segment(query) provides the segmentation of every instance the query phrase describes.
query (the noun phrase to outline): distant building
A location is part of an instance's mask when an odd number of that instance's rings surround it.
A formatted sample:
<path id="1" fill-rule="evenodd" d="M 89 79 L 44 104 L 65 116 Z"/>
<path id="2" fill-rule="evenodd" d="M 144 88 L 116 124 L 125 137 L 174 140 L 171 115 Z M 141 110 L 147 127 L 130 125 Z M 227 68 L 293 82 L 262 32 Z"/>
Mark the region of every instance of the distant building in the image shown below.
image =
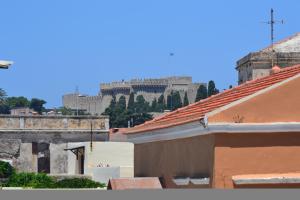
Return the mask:
<path id="1" fill-rule="evenodd" d="M 38 112 L 34 111 L 34 110 L 27 107 L 23 107 L 21 108 L 15 108 L 11 109 L 11 115 L 38 115 Z"/>
<path id="2" fill-rule="evenodd" d="M 124 141 L 134 143 L 134 177 L 158 177 L 164 188 L 224 188 L 228 189 L 237 188 L 300 188 L 300 103 L 300 65 L 280 69 L 276 68 L 271 70 L 271 75 L 252 81 L 222 92 L 216 95 L 149 121 L 143 124 L 127 129 L 121 129 L 110 134 L 110 141 Z"/>
<path id="3" fill-rule="evenodd" d="M 237 61 L 236 68 L 238 72 L 238 83 L 241 84 L 247 81 L 254 80 L 266 76 L 270 75 L 270 71 L 273 66 L 277 65 L 281 67 L 291 66 L 296 64 L 300 64 L 300 33 L 295 34 L 295 35 L 278 42 L 273 45 L 273 52 L 271 46 L 268 47 L 257 52 L 252 52 L 244 57 Z"/>
<path id="4" fill-rule="evenodd" d="M 192 83 L 192 77 L 166 77 L 168 78 L 150 79 L 134 79 L 130 81 L 126 81 L 107 83 L 100 84 L 100 91 L 97 96 L 79 95 L 79 93 L 67 94 L 63 96 L 63 106 L 76 110 L 85 110 L 89 113 L 94 114 L 102 114 L 109 105 L 113 95 L 115 95 L 117 100 L 123 95 L 125 96 L 128 103 L 130 93 L 133 92 L 136 98 L 139 95 L 143 95 L 146 101 L 151 104 L 155 97 L 157 99 L 162 95 L 164 95 L 166 101 L 168 96 L 172 91 L 179 91 L 182 99 L 182 102 L 186 91 L 190 103 L 195 102 L 196 94 L 198 89 L 200 85 L 207 85 L 203 83 Z"/>

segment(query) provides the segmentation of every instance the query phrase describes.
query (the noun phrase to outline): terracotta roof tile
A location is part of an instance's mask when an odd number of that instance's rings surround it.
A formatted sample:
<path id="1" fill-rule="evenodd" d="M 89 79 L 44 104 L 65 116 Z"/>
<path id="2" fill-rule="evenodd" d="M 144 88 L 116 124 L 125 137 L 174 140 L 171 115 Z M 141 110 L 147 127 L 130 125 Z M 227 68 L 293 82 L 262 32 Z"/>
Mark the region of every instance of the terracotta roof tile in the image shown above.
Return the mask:
<path id="1" fill-rule="evenodd" d="M 123 130 L 122 133 L 127 134 L 131 134 L 149 131 L 170 127 L 196 121 L 204 117 L 205 114 L 210 112 L 216 109 L 253 94 L 259 91 L 269 87 L 275 84 L 283 81 L 296 75 L 300 73 L 300 65 L 295 65 L 295 66 L 284 68 L 278 72 L 262 78 L 247 82 L 243 84 L 210 97 L 206 99 L 200 101 L 166 114 L 160 117 L 156 118 L 138 126 L 137 126 Z"/>

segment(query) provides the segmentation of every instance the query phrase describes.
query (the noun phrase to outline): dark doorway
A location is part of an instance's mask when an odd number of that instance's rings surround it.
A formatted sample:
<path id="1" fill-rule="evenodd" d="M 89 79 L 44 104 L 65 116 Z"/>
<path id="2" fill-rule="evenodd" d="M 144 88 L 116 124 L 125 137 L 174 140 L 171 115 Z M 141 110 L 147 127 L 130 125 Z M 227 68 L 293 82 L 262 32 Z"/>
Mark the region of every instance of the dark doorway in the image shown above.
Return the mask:
<path id="1" fill-rule="evenodd" d="M 84 174 L 84 156 L 82 153 L 79 157 L 79 174 Z"/>
<path id="2" fill-rule="evenodd" d="M 47 143 L 38 143 L 37 146 L 38 156 L 37 154 L 38 160 L 38 172 L 41 173 L 50 173 L 50 155 L 49 144 Z"/>

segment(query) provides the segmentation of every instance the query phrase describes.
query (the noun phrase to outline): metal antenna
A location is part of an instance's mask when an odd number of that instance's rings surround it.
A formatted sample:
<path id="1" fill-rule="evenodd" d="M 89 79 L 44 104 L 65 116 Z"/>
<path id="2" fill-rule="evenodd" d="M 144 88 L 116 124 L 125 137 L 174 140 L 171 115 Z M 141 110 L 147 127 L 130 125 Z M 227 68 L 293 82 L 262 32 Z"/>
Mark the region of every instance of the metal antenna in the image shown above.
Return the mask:
<path id="1" fill-rule="evenodd" d="M 79 89 L 78 85 L 76 85 L 75 90 L 75 94 L 79 94 Z"/>
<path id="2" fill-rule="evenodd" d="M 283 24 L 284 22 L 283 20 L 279 21 L 276 21 L 274 18 L 274 11 L 272 7 L 271 10 L 271 20 L 267 22 L 264 23 L 270 24 L 271 32 L 271 47 L 272 53 L 275 52 L 274 47 L 274 25 L 280 23 L 278 24 Z M 272 58 L 272 66 L 274 65 L 273 56 Z"/>
<path id="3" fill-rule="evenodd" d="M 274 25 L 278 23 L 283 24 L 284 22 L 283 20 L 279 21 L 276 21 L 274 18 L 274 11 L 275 10 L 271 9 L 271 20 L 268 22 L 266 23 L 270 24 L 271 28 L 271 48 L 273 52 L 274 50 Z"/>

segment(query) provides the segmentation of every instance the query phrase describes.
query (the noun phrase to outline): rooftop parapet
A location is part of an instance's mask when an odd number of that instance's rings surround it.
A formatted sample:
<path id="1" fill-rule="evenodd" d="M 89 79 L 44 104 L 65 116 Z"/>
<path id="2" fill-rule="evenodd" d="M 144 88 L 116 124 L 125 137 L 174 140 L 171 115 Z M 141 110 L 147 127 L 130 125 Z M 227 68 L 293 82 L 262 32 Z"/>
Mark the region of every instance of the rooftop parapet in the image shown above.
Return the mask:
<path id="1" fill-rule="evenodd" d="M 130 88 L 133 86 L 140 86 L 138 85 L 147 86 L 167 86 L 171 84 L 191 84 L 192 82 L 192 77 L 184 76 L 177 76 L 179 77 L 173 76 L 175 77 L 170 77 L 153 79 L 149 78 L 150 79 L 131 79 L 130 81 L 126 81 L 107 83 L 101 83 L 100 86 L 101 90 L 115 89 L 118 88 Z"/>
<path id="2" fill-rule="evenodd" d="M 100 89 L 102 90 L 106 90 L 118 88 L 126 88 L 130 89 L 131 85 L 130 82 L 126 82 L 123 81 L 121 82 L 104 83 L 101 83 L 100 85 Z"/>
<path id="3" fill-rule="evenodd" d="M 130 82 L 132 86 L 141 85 L 145 86 L 148 85 L 150 86 L 155 85 L 167 86 L 168 84 L 168 80 L 166 79 L 132 79 Z"/>

